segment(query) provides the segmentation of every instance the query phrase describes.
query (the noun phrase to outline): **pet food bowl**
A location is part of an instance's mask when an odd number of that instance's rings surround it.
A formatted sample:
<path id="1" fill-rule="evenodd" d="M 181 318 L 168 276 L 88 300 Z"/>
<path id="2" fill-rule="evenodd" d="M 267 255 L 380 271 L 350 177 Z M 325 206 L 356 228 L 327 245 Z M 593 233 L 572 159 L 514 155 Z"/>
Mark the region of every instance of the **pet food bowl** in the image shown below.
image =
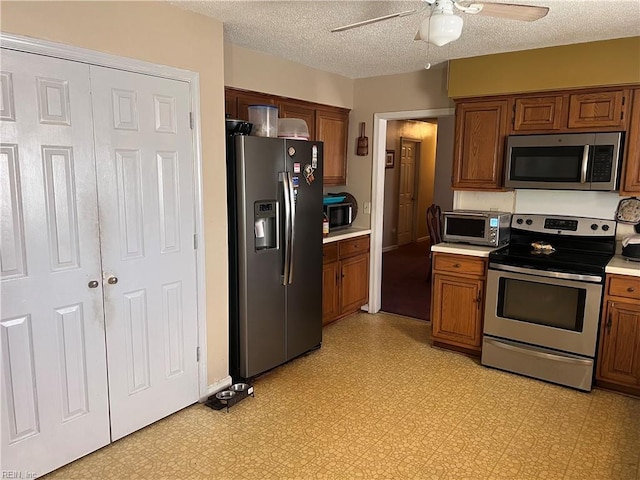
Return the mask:
<path id="1" fill-rule="evenodd" d="M 237 383 L 232 385 L 229 389 L 232 392 L 242 392 L 246 391 L 249 387 L 249 385 L 245 383 Z"/>
<path id="2" fill-rule="evenodd" d="M 216 398 L 222 401 L 227 401 L 234 397 L 237 393 L 234 391 L 229 390 L 225 390 L 220 392 L 216 393 Z"/>

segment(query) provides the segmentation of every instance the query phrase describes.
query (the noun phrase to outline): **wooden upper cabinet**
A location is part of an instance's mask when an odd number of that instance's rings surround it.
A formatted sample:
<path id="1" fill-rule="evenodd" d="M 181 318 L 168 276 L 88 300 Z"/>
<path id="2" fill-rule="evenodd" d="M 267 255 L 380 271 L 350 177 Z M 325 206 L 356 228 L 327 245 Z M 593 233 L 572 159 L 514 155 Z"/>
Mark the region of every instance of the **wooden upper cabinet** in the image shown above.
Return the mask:
<path id="1" fill-rule="evenodd" d="M 626 137 L 626 159 L 623 168 L 623 172 L 621 182 L 620 195 L 627 196 L 637 196 L 640 192 L 640 88 L 633 90 L 632 102 L 630 104 L 629 128 Z"/>
<path id="2" fill-rule="evenodd" d="M 513 132 L 523 133 L 560 130 L 563 126 L 563 105 L 566 104 L 566 97 L 561 95 L 553 96 L 516 98 L 514 104 L 514 111 Z"/>
<path id="3" fill-rule="evenodd" d="M 324 142 L 324 169 L 323 178 L 325 186 L 346 184 L 346 166 L 347 144 L 348 121 L 349 117 L 347 110 L 339 109 L 322 109 L 318 108 L 315 112 L 315 136 L 316 140 Z"/>
<path id="4" fill-rule="evenodd" d="M 509 100 L 491 100 L 463 101 L 456 104 L 456 116 L 455 139 L 452 185 L 454 189 L 485 190 L 502 190 L 505 140 L 508 129 L 509 111 Z"/>
<path id="5" fill-rule="evenodd" d="M 622 130 L 626 129 L 625 109 L 629 99 L 629 89 L 616 90 L 592 93 L 578 93 L 569 95 L 569 103 L 568 128 L 614 128 Z"/>
<path id="6" fill-rule="evenodd" d="M 278 109 L 278 118 L 301 118 L 307 123 L 310 140 L 320 141 L 324 142 L 323 149 L 323 185 L 346 185 L 346 168 L 349 110 L 344 108 L 330 106 L 294 99 L 255 92 L 241 90 L 228 87 L 225 90 L 225 111 L 230 117 L 248 121 L 248 107 L 253 104 L 266 105 L 275 105 Z"/>
<path id="7" fill-rule="evenodd" d="M 297 103 L 284 101 L 278 102 L 279 118 L 298 118 L 302 119 L 306 122 L 309 132 L 309 140 L 315 140 L 315 114 L 316 112 L 314 108 Z"/>

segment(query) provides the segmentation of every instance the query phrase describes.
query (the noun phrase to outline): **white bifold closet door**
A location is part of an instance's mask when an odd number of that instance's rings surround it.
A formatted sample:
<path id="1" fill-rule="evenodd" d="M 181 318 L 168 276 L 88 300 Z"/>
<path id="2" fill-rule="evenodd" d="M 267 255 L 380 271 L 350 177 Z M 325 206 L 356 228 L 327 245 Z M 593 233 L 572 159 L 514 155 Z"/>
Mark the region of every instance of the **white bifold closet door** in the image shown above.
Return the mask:
<path id="1" fill-rule="evenodd" d="M 87 65 L 34 55 L 2 50 L 2 91 L 0 176 L 1 206 L 1 280 L 2 418 L 1 469 L 41 474 L 109 443 L 109 414 L 103 302 L 89 70 Z M 88 287 L 90 281 L 98 281 L 95 288 Z"/>
<path id="2" fill-rule="evenodd" d="M 103 273 L 112 440 L 118 439 L 198 400 L 196 283 L 194 237 L 193 161 L 189 120 L 189 87 L 187 83 L 92 66 L 91 71 Z"/>
<path id="3" fill-rule="evenodd" d="M 2 49 L 0 109 L 0 293 L 0 335 L 2 388 L 0 470 L 30 472 L 42 475 L 198 400 L 196 341 L 197 337 L 194 225 L 193 164 L 189 121 L 189 85 L 180 82 Z"/>

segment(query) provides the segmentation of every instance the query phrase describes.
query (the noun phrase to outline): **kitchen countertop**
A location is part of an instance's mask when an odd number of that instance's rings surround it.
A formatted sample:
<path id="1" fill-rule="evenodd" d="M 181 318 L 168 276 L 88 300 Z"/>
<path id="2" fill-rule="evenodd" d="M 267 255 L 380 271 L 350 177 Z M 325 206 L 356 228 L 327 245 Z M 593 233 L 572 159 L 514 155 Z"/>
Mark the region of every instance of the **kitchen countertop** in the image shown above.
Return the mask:
<path id="1" fill-rule="evenodd" d="M 488 257 L 489 253 L 497 249 L 496 247 L 470 245 L 459 243 L 450 243 L 444 242 L 432 246 L 430 251 L 436 252 L 456 254 L 480 257 Z"/>
<path id="2" fill-rule="evenodd" d="M 349 228 L 330 232 L 328 237 L 323 237 L 323 244 L 330 243 L 342 240 L 356 237 L 369 234 L 371 233 L 371 229 L 360 228 L 356 227 L 351 227 Z"/>
<path id="3" fill-rule="evenodd" d="M 640 262 L 631 261 L 626 259 L 620 255 L 615 255 L 608 264 L 605 269 L 605 273 L 623 275 L 636 276 L 640 277 Z"/>

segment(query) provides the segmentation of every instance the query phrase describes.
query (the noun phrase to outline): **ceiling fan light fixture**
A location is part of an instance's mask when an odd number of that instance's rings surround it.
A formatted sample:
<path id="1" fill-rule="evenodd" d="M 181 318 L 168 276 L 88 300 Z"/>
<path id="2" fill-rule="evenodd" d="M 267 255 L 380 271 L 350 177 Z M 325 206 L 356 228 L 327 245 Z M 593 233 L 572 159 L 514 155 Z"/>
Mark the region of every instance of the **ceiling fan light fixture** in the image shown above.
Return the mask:
<path id="1" fill-rule="evenodd" d="M 463 23 L 463 19 L 457 15 L 451 14 L 433 14 L 422 22 L 419 29 L 421 38 L 426 41 L 437 46 L 443 46 L 457 39 L 461 36 Z"/>

